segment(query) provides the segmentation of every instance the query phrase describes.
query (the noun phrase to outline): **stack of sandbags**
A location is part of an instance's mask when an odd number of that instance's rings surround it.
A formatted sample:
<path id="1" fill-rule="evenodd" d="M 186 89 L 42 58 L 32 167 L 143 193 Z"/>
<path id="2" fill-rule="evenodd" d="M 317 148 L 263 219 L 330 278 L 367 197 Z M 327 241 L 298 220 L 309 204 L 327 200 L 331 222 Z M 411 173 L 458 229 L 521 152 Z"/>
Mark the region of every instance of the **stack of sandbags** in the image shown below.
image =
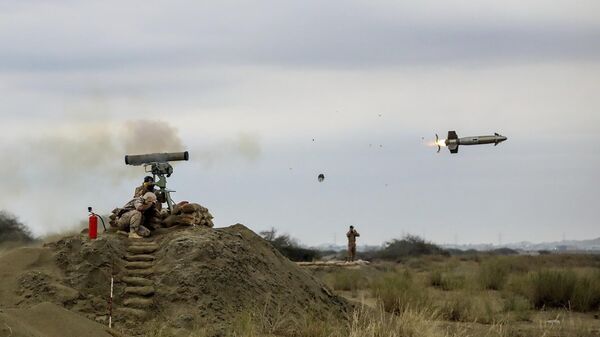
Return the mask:
<path id="1" fill-rule="evenodd" d="M 212 221 L 213 217 L 210 213 L 207 208 L 195 203 L 182 202 L 173 207 L 173 213 L 164 219 L 163 224 L 167 227 L 171 227 L 177 225 L 188 225 L 186 226 L 199 225 L 213 227 L 214 225 Z"/>

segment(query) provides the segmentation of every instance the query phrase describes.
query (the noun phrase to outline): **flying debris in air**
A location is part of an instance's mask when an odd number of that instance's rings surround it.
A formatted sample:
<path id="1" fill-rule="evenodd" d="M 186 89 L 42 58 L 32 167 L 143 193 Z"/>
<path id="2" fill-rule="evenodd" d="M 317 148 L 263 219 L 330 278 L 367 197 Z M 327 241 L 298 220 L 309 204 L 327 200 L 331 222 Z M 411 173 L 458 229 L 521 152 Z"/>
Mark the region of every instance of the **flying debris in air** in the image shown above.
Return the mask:
<path id="1" fill-rule="evenodd" d="M 439 139 L 437 133 L 436 136 L 435 144 L 438 148 L 437 152 L 439 153 L 442 146 L 448 147 L 449 151 L 454 154 L 458 152 L 459 145 L 470 145 L 493 144 L 495 146 L 502 142 L 507 140 L 507 137 L 501 135 L 497 133 L 493 135 L 476 136 L 468 137 L 458 138 L 456 131 L 449 131 L 448 134 L 447 139 Z"/>
<path id="2" fill-rule="evenodd" d="M 318 175 L 318 180 L 319 182 L 323 182 L 325 178 L 324 173 L 323 175 L 322 173 Z"/>

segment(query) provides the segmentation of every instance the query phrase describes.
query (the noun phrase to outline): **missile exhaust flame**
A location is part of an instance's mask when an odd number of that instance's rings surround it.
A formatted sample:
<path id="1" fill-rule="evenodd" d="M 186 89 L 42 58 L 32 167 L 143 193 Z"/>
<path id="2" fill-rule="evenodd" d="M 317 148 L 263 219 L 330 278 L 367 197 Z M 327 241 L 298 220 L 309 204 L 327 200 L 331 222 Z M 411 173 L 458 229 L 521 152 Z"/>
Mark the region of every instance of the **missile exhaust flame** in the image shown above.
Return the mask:
<path id="1" fill-rule="evenodd" d="M 430 147 L 435 147 L 439 146 L 442 147 L 446 147 L 445 139 L 440 139 L 436 137 L 436 139 L 434 140 L 429 140 L 423 143 L 427 146 Z"/>
<path id="2" fill-rule="evenodd" d="M 434 146 L 437 146 L 438 149 L 437 150 L 438 154 L 440 151 L 442 146 L 444 147 L 446 146 L 446 142 L 445 139 L 439 139 L 438 135 L 436 133 L 435 138 Z"/>

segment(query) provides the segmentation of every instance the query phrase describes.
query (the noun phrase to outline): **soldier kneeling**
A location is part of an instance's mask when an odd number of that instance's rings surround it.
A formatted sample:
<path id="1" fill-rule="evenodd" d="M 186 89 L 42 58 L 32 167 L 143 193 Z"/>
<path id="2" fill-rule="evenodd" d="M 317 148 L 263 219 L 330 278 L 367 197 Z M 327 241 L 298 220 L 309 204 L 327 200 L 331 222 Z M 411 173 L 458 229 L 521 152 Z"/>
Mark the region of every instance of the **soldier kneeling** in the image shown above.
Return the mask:
<path id="1" fill-rule="evenodd" d="M 117 226 L 124 231 L 129 231 L 129 238 L 137 238 L 148 237 L 150 234 L 150 230 L 144 226 L 142 224 L 144 213 L 152 211 L 156 204 L 157 198 L 155 194 L 151 192 L 147 192 L 142 197 L 134 198 L 125 205 L 119 211 L 120 215 L 116 222 Z"/>

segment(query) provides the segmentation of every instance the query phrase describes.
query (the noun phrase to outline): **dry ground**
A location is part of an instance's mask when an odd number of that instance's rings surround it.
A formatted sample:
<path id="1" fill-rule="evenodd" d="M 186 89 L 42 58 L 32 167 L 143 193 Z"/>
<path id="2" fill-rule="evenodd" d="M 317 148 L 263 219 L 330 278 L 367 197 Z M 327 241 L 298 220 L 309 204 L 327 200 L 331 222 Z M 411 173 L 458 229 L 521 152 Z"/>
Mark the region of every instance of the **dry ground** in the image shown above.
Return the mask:
<path id="1" fill-rule="evenodd" d="M 600 256 L 579 255 L 513 256 L 494 257 L 483 256 L 451 257 L 434 256 L 407 259 L 399 263 L 376 263 L 369 266 L 335 267 L 306 267 L 311 273 L 321 279 L 339 294 L 356 303 L 402 317 L 408 312 L 423 322 L 423 327 L 410 333 L 373 335 L 378 336 L 433 336 L 437 335 L 458 336 L 600 336 Z"/>
<path id="2" fill-rule="evenodd" d="M 234 226 L 226 230 L 202 229 L 176 231 L 156 240 L 160 247 L 156 255 L 156 272 L 153 278 L 157 287 L 155 318 L 123 334 L 156 337 L 176 336 L 187 337 L 227 336 L 248 337 L 269 336 L 280 337 L 467 337 L 600 336 L 600 256 L 586 255 L 512 256 L 507 257 L 479 256 L 451 257 L 435 256 L 405 259 L 397 263 L 375 263 L 367 266 L 337 267 L 297 267 L 244 227 Z M 89 243 L 74 236 L 43 247 L 27 247 L 0 253 L 0 337 L 35 336 L 107 336 L 106 327 L 95 322 L 106 309 L 106 301 L 101 298 L 107 283 L 98 272 L 109 267 L 104 258 L 125 249 L 117 238 Z M 355 303 L 341 318 L 336 293 Z M 260 298 L 257 294 L 270 294 L 275 301 L 250 303 Z M 173 329 L 179 318 L 193 323 L 189 327 Z M 219 319 L 219 325 L 206 318 Z M 186 315 L 175 315 L 183 308 Z"/>

